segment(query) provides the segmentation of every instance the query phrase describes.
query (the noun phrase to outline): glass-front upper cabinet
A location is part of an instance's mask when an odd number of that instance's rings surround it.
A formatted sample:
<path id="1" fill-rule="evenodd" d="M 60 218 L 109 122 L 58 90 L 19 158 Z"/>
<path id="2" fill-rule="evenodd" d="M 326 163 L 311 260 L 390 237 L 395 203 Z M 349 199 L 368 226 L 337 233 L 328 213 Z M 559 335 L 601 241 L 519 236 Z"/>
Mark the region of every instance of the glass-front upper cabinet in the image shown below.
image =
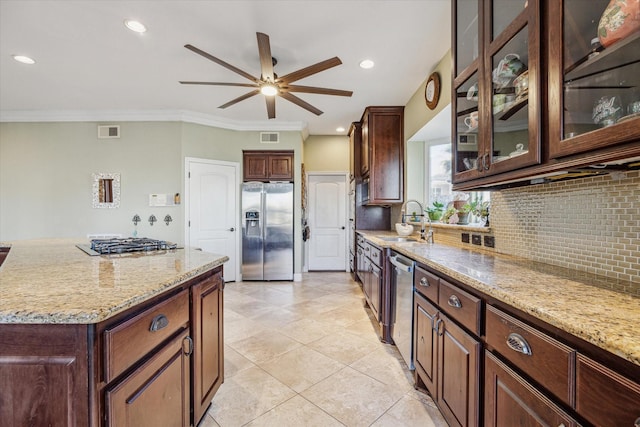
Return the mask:
<path id="1" fill-rule="evenodd" d="M 549 32 L 548 42 L 549 48 L 549 150 L 551 158 L 586 152 L 625 143 L 631 151 L 640 137 L 640 3 L 636 0 L 591 0 L 586 8 L 583 0 L 550 1 L 548 10 Z M 639 151 L 636 146 L 635 155 Z"/>
<path id="2" fill-rule="evenodd" d="M 495 0 L 475 1 L 459 0 L 454 3 L 455 90 L 454 161 L 455 167 L 454 182 L 462 182 L 512 170 L 539 163 L 541 159 L 541 119 L 539 106 L 541 89 L 539 72 L 540 56 L 540 9 L 539 0 Z M 478 41 L 478 56 L 474 50 L 476 36 Z M 474 35 L 470 34 L 472 29 L 478 32 Z"/>

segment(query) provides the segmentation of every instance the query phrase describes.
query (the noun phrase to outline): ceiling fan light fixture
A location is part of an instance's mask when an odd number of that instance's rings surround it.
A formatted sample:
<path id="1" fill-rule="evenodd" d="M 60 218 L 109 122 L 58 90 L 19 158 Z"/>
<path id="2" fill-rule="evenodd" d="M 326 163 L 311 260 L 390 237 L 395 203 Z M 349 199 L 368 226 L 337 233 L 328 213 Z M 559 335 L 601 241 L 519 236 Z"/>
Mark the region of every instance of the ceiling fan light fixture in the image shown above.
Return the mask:
<path id="1" fill-rule="evenodd" d="M 364 59 L 366 60 L 361 61 L 359 65 L 360 67 L 364 69 L 368 69 L 373 68 L 375 64 L 374 63 L 373 61 L 369 59 Z"/>
<path id="2" fill-rule="evenodd" d="M 269 83 L 265 83 L 267 84 L 262 85 L 260 89 L 261 93 L 266 96 L 274 96 L 278 93 L 278 89 L 276 85 Z"/>
<path id="3" fill-rule="evenodd" d="M 130 30 L 141 34 L 146 32 L 147 30 L 146 26 L 137 20 L 127 19 L 124 21 L 124 25 Z"/>

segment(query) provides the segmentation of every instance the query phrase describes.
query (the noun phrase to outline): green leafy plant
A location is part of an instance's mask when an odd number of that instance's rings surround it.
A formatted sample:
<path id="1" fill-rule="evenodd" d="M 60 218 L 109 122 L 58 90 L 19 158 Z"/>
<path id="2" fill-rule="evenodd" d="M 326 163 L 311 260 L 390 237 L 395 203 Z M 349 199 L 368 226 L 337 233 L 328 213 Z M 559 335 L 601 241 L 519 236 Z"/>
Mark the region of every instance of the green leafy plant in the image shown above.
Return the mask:
<path id="1" fill-rule="evenodd" d="M 433 207 L 430 207 L 424 210 L 427 212 L 428 216 L 431 221 L 436 221 L 440 220 L 443 214 L 444 210 L 444 204 L 440 202 L 434 201 L 432 204 Z"/>

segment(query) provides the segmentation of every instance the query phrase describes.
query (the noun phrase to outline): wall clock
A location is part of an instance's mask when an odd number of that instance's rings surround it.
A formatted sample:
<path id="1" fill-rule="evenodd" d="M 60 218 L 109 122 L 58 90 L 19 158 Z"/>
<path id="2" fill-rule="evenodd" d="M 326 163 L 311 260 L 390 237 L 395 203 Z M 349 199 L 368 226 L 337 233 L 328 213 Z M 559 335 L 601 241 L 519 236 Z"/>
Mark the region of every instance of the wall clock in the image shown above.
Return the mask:
<path id="1" fill-rule="evenodd" d="M 427 107 L 432 110 L 437 106 L 439 100 L 440 92 L 440 82 L 439 75 L 435 72 L 429 76 L 427 83 L 425 87 L 425 98 Z"/>

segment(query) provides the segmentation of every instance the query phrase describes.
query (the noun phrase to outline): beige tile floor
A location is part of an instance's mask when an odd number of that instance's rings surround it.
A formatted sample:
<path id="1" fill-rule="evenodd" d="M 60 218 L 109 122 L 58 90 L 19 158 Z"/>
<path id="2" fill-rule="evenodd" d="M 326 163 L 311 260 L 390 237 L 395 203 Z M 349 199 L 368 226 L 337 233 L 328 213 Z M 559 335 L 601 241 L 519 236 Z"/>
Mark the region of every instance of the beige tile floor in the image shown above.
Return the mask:
<path id="1" fill-rule="evenodd" d="M 225 381 L 217 393 L 207 414 L 201 423 L 200 427 L 263 426 L 394 426 L 447 426 L 429 396 L 414 389 L 411 375 L 395 347 L 379 341 L 369 317 L 370 312 L 363 307 L 363 293 L 348 273 L 304 273 L 302 282 L 250 282 L 228 283 L 224 291 L 225 317 Z"/>

